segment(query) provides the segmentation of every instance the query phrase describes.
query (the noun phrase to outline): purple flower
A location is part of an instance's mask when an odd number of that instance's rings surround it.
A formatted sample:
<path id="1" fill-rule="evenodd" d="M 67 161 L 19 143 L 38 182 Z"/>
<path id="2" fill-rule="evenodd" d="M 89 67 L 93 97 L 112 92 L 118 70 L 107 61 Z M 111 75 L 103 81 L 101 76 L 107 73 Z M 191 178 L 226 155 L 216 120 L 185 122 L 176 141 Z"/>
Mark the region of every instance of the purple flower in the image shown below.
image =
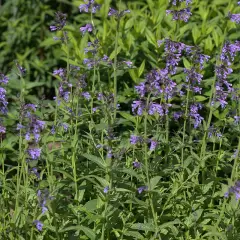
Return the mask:
<path id="1" fill-rule="evenodd" d="M 240 22 L 240 14 L 231 14 L 229 11 L 228 16 L 232 22 L 236 22 L 238 25 Z"/>
<path id="2" fill-rule="evenodd" d="M 47 210 L 48 212 L 48 208 L 46 206 L 48 200 L 52 200 L 53 198 L 54 197 L 50 196 L 49 191 L 46 189 L 43 190 L 45 191 L 38 190 L 37 193 L 38 201 L 40 208 L 41 206 L 42 214 L 44 214 Z"/>
<path id="3" fill-rule="evenodd" d="M 65 73 L 64 69 L 61 68 L 53 71 L 53 75 L 57 75 L 61 77 L 64 77 Z"/>
<path id="4" fill-rule="evenodd" d="M 141 137 L 135 135 L 131 135 L 130 138 L 130 142 L 133 146 L 134 145 L 138 143 L 141 142 Z"/>
<path id="5" fill-rule="evenodd" d="M 192 104 L 190 107 L 190 111 L 189 115 L 194 121 L 194 128 L 197 128 L 201 123 L 203 119 L 198 112 L 198 110 L 202 108 L 202 105 L 200 104 Z"/>
<path id="6" fill-rule="evenodd" d="M 190 12 L 190 8 L 183 8 L 185 9 L 177 10 L 166 10 L 166 15 L 172 14 L 173 16 L 172 20 L 181 20 L 185 22 L 189 22 L 188 21 L 192 13 Z"/>
<path id="7" fill-rule="evenodd" d="M 94 4 L 95 0 L 85 0 L 83 1 L 87 4 L 81 4 L 79 7 L 80 12 L 84 12 L 88 13 L 89 12 L 96 13 L 97 10 L 100 9 L 100 5 L 96 4 Z"/>
<path id="8" fill-rule="evenodd" d="M 93 114 L 94 113 L 100 108 L 98 107 L 93 107 L 92 110 Z"/>
<path id="9" fill-rule="evenodd" d="M 6 90 L 4 88 L 0 87 L 0 112 L 2 112 L 2 114 L 7 114 L 7 107 L 8 103 L 6 99 Z"/>
<path id="10" fill-rule="evenodd" d="M 5 133 L 6 133 L 6 128 L 0 125 L 0 134 Z"/>
<path id="11" fill-rule="evenodd" d="M 50 31 L 54 31 L 58 30 L 58 27 L 56 26 L 50 26 Z"/>
<path id="12" fill-rule="evenodd" d="M 149 188 L 146 186 L 142 186 L 137 189 L 137 190 L 140 195 L 142 192 L 147 190 Z"/>
<path id="13" fill-rule="evenodd" d="M 184 69 L 184 73 L 188 74 L 186 76 L 186 82 L 192 81 L 191 82 L 191 83 L 196 84 L 200 84 L 202 80 L 203 76 L 204 75 L 197 73 L 199 72 L 196 72 L 195 68 L 190 68 L 192 69 Z"/>
<path id="14" fill-rule="evenodd" d="M 149 109 L 148 112 L 151 116 L 152 115 L 156 113 L 160 114 L 159 115 L 159 116 L 163 116 L 164 114 L 164 110 L 162 106 L 162 105 L 154 103 L 150 103 Z"/>
<path id="15" fill-rule="evenodd" d="M 99 60 L 89 59 L 86 58 L 83 60 L 83 64 L 87 65 L 88 69 L 94 68 L 93 67 L 98 65 L 99 64 Z"/>
<path id="16" fill-rule="evenodd" d="M 37 231 L 42 231 L 43 225 L 43 223 L 38 220 L 35 220 L 34 223 L 35 224 L 37 229 L 39 230 Z"/>
<path id="17" fill-rule="evenodd" d="M 150 151 L 154 151 L 158 143 L 157 141 L 151 139 L 150 142 Z"/>
<path id="18" fill-rule="evenodd" d="M 183 112 L 174 112 L 173 115 L 174 120 L 176 121 L 181 117 L 183 116 Z"/>
<path id="19" fill-rule="evenodd" d="M 237 124 L 240 122 L 240 116 L 234 116 L 234 123 Z"/>
<path id="20" fill-rule="evenodd" d="M 231 157 L 234 159 L 238 157 L 238 154 L 239 152 L 237 148 L 234 152 L 234 153 Z"/>
<path id="21" fill-rule="evenodd" d="M 109 186 L 106 186 L 103 191 L 105 194 L 108 193 L 109 189 Z"/>
<path id="22" fill-rule="evenodd" d="M 63 28 L 66 24 L 66 19 L 67 15 L 60 12 L 56 12 L 55 15 L 55 25 L 51 25 L 50 27 L 50 31 L 57 31 L 63 29 Z"/>
<path id="23" fill-rule="evenodd" d="M 107 154 L 107 158 L 112 158 L 113 154 L 112 155 L 112 150 L 110 150 L 112 149 L 108 150 Z"/>
<path id="24" fill-rule="evenodd" d="M 146 92 L 146 90 L 145 83 L 143 82 L 141 83 L 137 86 L 135 86 L 135 88 L 138 94 L 142 97 L 144 97 L 144 96 Z"/>
<path id="25" fill-rule="evenodd" d="M 24 106 L 24 110 L 26 110 L 30 109 L 35 112 L 36 112 L 36 108 L 38 107 L 34 104 L 27 104 Z"/>
<path id="26" fill-rule="evenodd" d="M 30 148 L 26 151 L 28 151 L 28 153 L 32 160 L 36 160 L 40 157 L 41 153 L 41 149 L 37 148 Z"/>
<path id="27" fill-rule="evenodd" d="M 82 95 L 85 99 L 90 100 L 91 99 L 91 95 L 87 92 L 82 92 Z"/>
<path id="28" fill-rule="evenodd" d="M 130 10 L 126 9 L 128 10 L 124 10 L 120 12 L 119 12 L 116 10 L 112 8 L 110 8 L 108 14 L 108 16 L 112 16 L 121 17 L 125 15 L 126 13 L 130 13 Z"/>
<path id="29" fill-rule="evenodd" d="M 80 28 L 80 30 L 84 35 L 86 31 L 91 32 L 92 32 L 93 28 L 92 24 L 86 24 L 85 26 Z"/>
<path id="30" fill-rule="evenodd" d="M 236 53 L 240 51 L 240 46 L 238 42 L 234 43 L 236 44 L 231 44 L 228 42 L 227 42 L 222 49 L 221 55 L 220 58 L 223 63 L 227 66 L 230 66 L 231 64 L 231 62 L 233 62 L 236 55 Z"/>
<path id="31" fill-rule="evenodd" d="M 0 74 L 0 83 L 7 84 L 9 80 L 9 78 L 8 77 L 1 73 Z"/>
<path id="32" fill-rule="evenodd" d="M 143 102 L 141 101 L 133 101 L 132 107 L 132 111 L 134 114 L 137 109 L 137 115 L 141 116 L 143 113 L 143 111 L 145 106 Z"/>
<path id="33" fill-rule="evenodd" d="M 113 15 L 117 16 L 118 15 L 118 11 L 112 8 L 110 8 L 108 14 L 108 16 L 113 16 Z"/>
<path id="34" fill-rule="evenodd" d="M 124 63 L 129 67 L 133 66 L 132 65 L 132 62 L 130 61 L 123 61 L 123 63 Z"/>
<path id="35" fill-rule="evenodd" d="M 169 2 L 173 4 L 175 7 L 178 3 L 179 4 L 185 1 L 185 0 L 169 0 Z M 186 0 L 186 1 L 186 5 L 190 5 L 188 4 L 192 3 L 192 0 Z"/>
<path id="36" fill-rule="evenodd" d="M 228 191 L 224 194 L 224 197 L 228 198 L 229 197 L 229 193 L 231 193 L 235 194 L 235 195 L 237 202 L 240 198 L 240 181 L 237 181 L 234 186 L 230 187 Z"/>
<path id="37" fill-rule="evenodd" d="M 133 167 L 136 168 L 140 168 L 141 167 L 141 163 L 136 160 L 133 162 Z"/>

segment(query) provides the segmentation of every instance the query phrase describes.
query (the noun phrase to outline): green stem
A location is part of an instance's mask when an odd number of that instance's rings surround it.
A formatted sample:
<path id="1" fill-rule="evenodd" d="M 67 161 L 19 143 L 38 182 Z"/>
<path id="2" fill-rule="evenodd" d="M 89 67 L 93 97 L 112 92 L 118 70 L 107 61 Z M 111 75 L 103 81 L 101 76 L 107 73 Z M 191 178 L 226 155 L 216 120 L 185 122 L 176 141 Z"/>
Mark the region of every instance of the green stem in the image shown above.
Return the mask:
<path id="1" fill-rule="evenodd" d="M 117 22 L 117 26 L 115 40 L 115 45 L 114 52 L 115 52 L 113 68 L 114 70 L 114 115 L 113 122 L 116 118 L 117 108 L 117 56 L 118 46 L 119 30 L 120 23 L 120 19 L 118 16 Z"/>
<path id="2" fill-rule="evenodd" d="M 186 127 L 188 116 L 188 108 L 189 102 L 190 86 L 190 79 L 188 83 L 187 96 L 187 100 L 185 108 L 184 122 L 183 131 L 183 135 L 182 142 L 183 146 L 181 150 L 181 165 L 183 169 L 184 161 L 184 152 L 185 136 Z"/>

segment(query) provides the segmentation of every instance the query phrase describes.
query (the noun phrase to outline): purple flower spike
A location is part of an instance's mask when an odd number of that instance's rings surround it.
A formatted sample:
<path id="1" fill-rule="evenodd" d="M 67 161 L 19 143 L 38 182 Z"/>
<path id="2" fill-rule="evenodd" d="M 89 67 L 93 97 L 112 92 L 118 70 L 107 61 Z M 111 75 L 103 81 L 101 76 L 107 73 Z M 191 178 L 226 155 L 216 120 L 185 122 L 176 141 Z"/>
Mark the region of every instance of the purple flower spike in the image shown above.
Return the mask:
<path id="1" fill-rule="evenodd" d="M 86 24 L 85 26 L 80 28 L 80 31 L 84 34 L 87 32 L 85 31 L 92 32 L 93 31 L 93 27 L 92 24 Z"/>
<path id="2" fill-rule="evenodd" d="M 192 13 L 190 12 L 190 8 L 183 8 L 185 9 L 177 10 L 166 10 L 166 15 L 172 14 L 173 16 L 172 20 L 181 20 L 185 22 L 189 22 L 188 21 Z"/>
<path id="3" fill-rule="evenodd" d="M 38 220 L 35 220 L 34 223 L 35 224 L 37 229 L 39 230 L 37 231 L 42 231 L 43 225 L 43 223 Z"/>
<path id="4" fill-rule="evenodd" d="M 235 195 L 237 202 L 240 198 L 240 181 L 237 181 L 234 186 L 230 187 L 228 191 L 224 194 L 224 198 L 225 197 L 227 198 L 231 192 L 232 193 L 235 194 Z"/>
<path id="5" fill-rule="evenodd" d="M 232 22 L 236 22 L 238 25 L 240 22 L 240 14 L 231 14 L 229 11 L 228 15 L 230 19 Z"/>
<path id="6" fill-rule="evenodd" d="M 142 186 L 137 189 L 137 190 L 140 195 L 142 192 L 147 190 L 149 188 L 146 186 Z"/>
<path id="7" fill-rule="evenodd" d="M 96 1 L 94 0 L 85 0 L 83 1 L 87 4 L 82 4 L 79 6 L 79 10 L 80 12 L 84 12 L 88 13 L 89 12 L 96 13 L 97 10 L 100 9 L 100 5 L 98 4 L 93 3 Z"/>
<path id="8" fill-rule="evenodd" d="M 36 160 L 40 157 L 41 153 L 41 149 L 37 148 L 31 148 L 27 150 L 29 155 L 31 158 L 31 159 Z"/>
<path id="9" fill-rule="evenodd" d="M 91 99 L 91 95 L 87 92 L 83 92 L 82 95 L 85 99 L 90 100 Z"/>

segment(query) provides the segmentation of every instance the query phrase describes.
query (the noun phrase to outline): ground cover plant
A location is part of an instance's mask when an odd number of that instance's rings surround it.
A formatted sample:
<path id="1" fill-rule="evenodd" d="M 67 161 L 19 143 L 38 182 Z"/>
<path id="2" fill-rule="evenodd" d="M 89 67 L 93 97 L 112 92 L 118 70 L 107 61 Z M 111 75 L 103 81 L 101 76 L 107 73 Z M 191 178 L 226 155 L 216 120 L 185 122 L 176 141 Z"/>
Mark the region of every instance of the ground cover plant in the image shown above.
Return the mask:
<path id="1" fill-rule="evenodd" d="M 14 17 L 10 10 L 15 3 L 21 7 L 22 1 L 8 0 L 0 9 L 4 23 L 0 23 L 0 27 L 4 32 L 1 37 L 0 110 L 0 202 L 1 206 L 0 223 L 0 239 L 102 239 L 240 239 L 239 226 L 240 173 L 239 169 L 240 133 L 240 93 L 239 70 L 240 43 L 239 39 L 240 2 L 234 1 L 163 0 L 131 1 L 60 1 L 59 7 L 63 11 L 54 11 L 51 7 L 52 1 L 25 2 L 28 8 L 41 13 L 41 21 L 29 17 L 25 9 L 23 16 L 15 10 Z M 26 49 L 19 46 L 27 39 L 18 37 L 22 33 L 29 36 Z M 7 46 L 8 41 L 20 52 L 9 55 L 12 49 Z M 24 25 L 14 32 L 14 26 Z M 9 30 L 15 36 L 10 40 Z M 36 8 L 36 2 L 42 7 Z"/>

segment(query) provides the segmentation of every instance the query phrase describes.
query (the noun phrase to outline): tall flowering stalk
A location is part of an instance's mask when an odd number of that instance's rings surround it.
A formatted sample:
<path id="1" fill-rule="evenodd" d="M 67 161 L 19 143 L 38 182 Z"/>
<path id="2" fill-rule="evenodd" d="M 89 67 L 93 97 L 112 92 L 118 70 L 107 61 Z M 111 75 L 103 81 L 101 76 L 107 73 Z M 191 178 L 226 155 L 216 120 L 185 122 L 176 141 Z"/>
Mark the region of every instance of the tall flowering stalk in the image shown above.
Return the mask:
<path id="1" fill-rule="evenodd" d="M 117 108 L 117 60 L 118 62 L 117 58 L 118 52 L 117 53 L 118 45 L 119 33 L 120 21 L 121 19 L 125 14 L 130 12 L 130 10 L 128 10 L 118 11 L 112 8 L 110 8 L 108 15 L 109 16 L 113 16 L 115 17 L 117 21 L 116 34 L 115 34 L 114 59 L 113 67 L 114 73 L 114 109 L 113 122 L 116 118 Z"/>
<path id="2" fill-rule="evenodd" d="M 209 99 L 209 107 L 210 109 L 206 126 L 204 130 L 204 135 L 202 141 L 200 156 L 201 160 L 201 167 L 204 169 L 205 167 L 205 162 L 204 158 L 206 153 L 206 145 L 207 147 L 206 139 L 208 134 L 207 132 L 211 124 L 212 117 L 214 109 L 216 105 L 215 103 L 218 101 L 223 109 L 227 104 L 226 100 L 228 95 L 232 90 L 231 84 L 227 82 L 227 76 L 232 73 L 231 65 L 237 52 L 240 50 L 239 46 L 239 42 L 235 42 L 235 44 L 231 44 L 228 42 L 224 43 L 223 41 L 221 48 L 220 58 L 216 64 L 215 69 L 215 75 L 213 83 L 211 87 L 211 93 Z M 227 27 L 225 27 L 224 32 L 224 42 L 226 37 L 227 31 Z M 205 172 L 203 169 L 202 174 L 202 181 L 204 181 L 204 174 Z M 228 7 L 229 7 L 231 3 L 229 0 Z M 227 91 L 223 91 L 226 86 Z M 236 20 L 230 18 L 232 21 Z"/>

